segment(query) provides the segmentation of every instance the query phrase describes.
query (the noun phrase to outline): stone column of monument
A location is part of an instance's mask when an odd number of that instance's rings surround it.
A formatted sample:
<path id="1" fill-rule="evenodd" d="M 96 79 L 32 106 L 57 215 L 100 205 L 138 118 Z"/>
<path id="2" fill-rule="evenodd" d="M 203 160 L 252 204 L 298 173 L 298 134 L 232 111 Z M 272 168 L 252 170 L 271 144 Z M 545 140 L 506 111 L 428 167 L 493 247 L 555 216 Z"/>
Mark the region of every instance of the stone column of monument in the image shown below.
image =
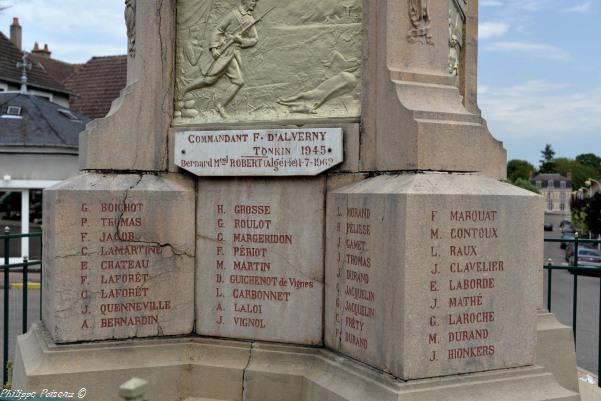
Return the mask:
<path id="1" fill-rule="evenodd" d="M 558 343 L 573 356 L 573 348 L 551 315 L 544 315 L 546 337 L 537 357 L 537 313 L 542 242 L 543 202 L 538 196 L 504 183 L 506 152 L 490 133 L 477 105 L 477 2 L 461 0 L 296 0 L 125 0 L 125 18 L 128 31 L 128 85 L 107 116 L 90 124 L 80 140 L 82 174 L 45 192 L 43 319 L 18 341 L 13 388 L 34 391 L 49 387 L 81 394 L 91 401 L 116 400 L 119 384 L 133 376 L 148 380 L 150 400 L 306 400 L 518 400 L 578 400 L 574 361 L 549 358 L 543 352 Z M 560 363 L 557 370 L 540 365 Z"/>

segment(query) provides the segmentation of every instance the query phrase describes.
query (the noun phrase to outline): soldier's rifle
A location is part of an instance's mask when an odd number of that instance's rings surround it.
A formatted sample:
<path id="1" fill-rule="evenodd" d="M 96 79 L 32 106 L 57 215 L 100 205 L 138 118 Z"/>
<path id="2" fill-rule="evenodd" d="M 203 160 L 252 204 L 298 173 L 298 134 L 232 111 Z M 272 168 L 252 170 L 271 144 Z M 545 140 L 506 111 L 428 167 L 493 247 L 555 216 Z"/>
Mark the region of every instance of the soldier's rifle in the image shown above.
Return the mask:
<path id="1" fill-rule="evenodd" d="M 209 66 L 206 71 L 205 76 L 209 76 L 210 73 L 216 62 L 220 59 L 227 49 L 233 45 L 236 41 L 236 37 L 241 35 L 248 31 L 251 28 L 256 25 L 265 18 L 268 14 L 272 12 L 276 7 L 274 6 L 265 12 L 260 18 L 256 19 L 250 24 L 246 26 L 241 28 L 239 32 L 230 35 L 231 37 L 218 48 L 219 53 L 218 57 L 214 58 Z"/>

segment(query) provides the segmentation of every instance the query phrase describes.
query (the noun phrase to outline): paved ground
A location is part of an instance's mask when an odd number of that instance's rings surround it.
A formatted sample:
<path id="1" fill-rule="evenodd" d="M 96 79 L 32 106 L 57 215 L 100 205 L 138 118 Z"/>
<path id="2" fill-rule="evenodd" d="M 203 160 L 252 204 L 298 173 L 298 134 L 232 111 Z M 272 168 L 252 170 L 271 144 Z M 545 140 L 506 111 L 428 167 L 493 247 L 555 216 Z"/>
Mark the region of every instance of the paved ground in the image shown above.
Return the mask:
<path id="1" fill-rule="evenodd" d="M 601 401 L 601 390 L 595 385 L 589 384 L 581 381 L 580 384 L 581 401 Z"/>
<path id="2" fill-rule="evenodd" d="M 599 329 L 599 303 L 600 281 L 598 277 L 578 276 L 578 286 L 576 346 L 578 363 L 579 367 L 595 374 L 598 372 L 597 368 Z M 552 301 L 551 310 L 561 323 L 572 326 L 573 288 L 574 276 L 567 271 L 554 271 L 552 277 Z M 560 243 L 545 243 L 545 260 L 552 258 L 555 265 L 567 264 L 564 257 L 565 253 L 560 247 Z M 561 238 L 561 233 L 557 226 L 562 218 L 550 218 L 546 219 L 553 221 L 555 229 L 553 232 L 546 232 L 546 238 Z M 547 274 L 545 274 L 545 284 L 544 293 L 545 307 L 547 300 Z"/>
<path id="3" fill-rule="evenodd" d="M 13 359 L 14 348 L 16 336 L 22 333 L 22 323 L 23 293 L 22 289 L 17 289 L 11 288 L 9 291 L 9 303 L 10 307 L 9 314 L 9 359 Z M 28 291 L 28 327 L 34 322 L 39 320 L 40 302 L 40 289 L 32 289 Z M 4 334 L 4 319 L 0 319 L 0 332 L 2 335 L 0 338 L 0 359 L 2 358 Z M 0 291 L 0 312 L 3 316 L 4 295 L 3 294 L 3 287 Z"/>

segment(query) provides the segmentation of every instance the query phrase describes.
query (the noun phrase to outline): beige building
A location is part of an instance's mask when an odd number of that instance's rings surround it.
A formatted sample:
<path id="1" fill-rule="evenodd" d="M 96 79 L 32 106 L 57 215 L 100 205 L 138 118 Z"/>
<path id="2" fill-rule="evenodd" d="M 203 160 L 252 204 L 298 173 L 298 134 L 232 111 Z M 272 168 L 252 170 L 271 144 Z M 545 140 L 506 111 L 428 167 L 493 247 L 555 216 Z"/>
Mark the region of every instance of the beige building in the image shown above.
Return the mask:
<path id="1" fill-rule="evenodd" d="M 569 216 L 571 214 L 570 203 L 572 188 L 571 174 L 569 174 L 567 178 L 559 174 L 540 174 L 533 178 L 531 182 L 543 196 L 545 200 L 546 209 L 546 213 Z"/>
<path id="2" fill-rule="evenodd" d="M 22 27 L 15 17 L 10 28 L 10 38 L 0 31 L 0 227 L 10 226 L 13 232 L 27 233 L 38 229 L 41 222 L 42 190 L 77 174 L 79 170 L 78 161 L 78 142 L 79 134 L 90 120 L 106 115 L 110 108 L 112 100 L 118 97 L 120 90 L 125 86 L 126 72 L 126 56 L 95 57 L 85 64 L 76 65 L 53 59 L 47 44 L 42 47 L 36 42 L 30 53 L 22 50 Z M 21 256 L 37 256 L 38 246 L 31 247 L 34 253 L 30 253 L 29 239 L 23 237 L 20 250 Z"/>

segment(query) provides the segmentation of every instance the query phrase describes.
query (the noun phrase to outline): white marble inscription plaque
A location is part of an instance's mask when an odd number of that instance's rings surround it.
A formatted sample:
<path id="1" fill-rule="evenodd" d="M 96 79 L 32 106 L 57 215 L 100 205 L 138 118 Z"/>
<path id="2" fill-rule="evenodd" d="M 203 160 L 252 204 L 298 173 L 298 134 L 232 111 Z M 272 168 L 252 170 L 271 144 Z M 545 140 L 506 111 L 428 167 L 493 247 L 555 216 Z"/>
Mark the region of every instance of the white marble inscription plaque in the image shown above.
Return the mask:
<path id="1" fill-rule="evenodd" d="M 343 162 L 343 134 L 341 128 L 303 128 L 293 129 L 223 131 L 189 131 L 177 133 L 175 139 L 175 164 L 180 167 L 198 176 L 314 176 Z"/>
<path id="2" fill-rule="evenodd" d="M 322 343 L 323 279 L 323 236 L 325 177 L 285 179 L 243 178 L 233 179 L 199 179 L 197 197 L 197 250 L 200 257 L 196 259 L 196 332 L 201 335 L 312 345 L 318 345 Z"/>

